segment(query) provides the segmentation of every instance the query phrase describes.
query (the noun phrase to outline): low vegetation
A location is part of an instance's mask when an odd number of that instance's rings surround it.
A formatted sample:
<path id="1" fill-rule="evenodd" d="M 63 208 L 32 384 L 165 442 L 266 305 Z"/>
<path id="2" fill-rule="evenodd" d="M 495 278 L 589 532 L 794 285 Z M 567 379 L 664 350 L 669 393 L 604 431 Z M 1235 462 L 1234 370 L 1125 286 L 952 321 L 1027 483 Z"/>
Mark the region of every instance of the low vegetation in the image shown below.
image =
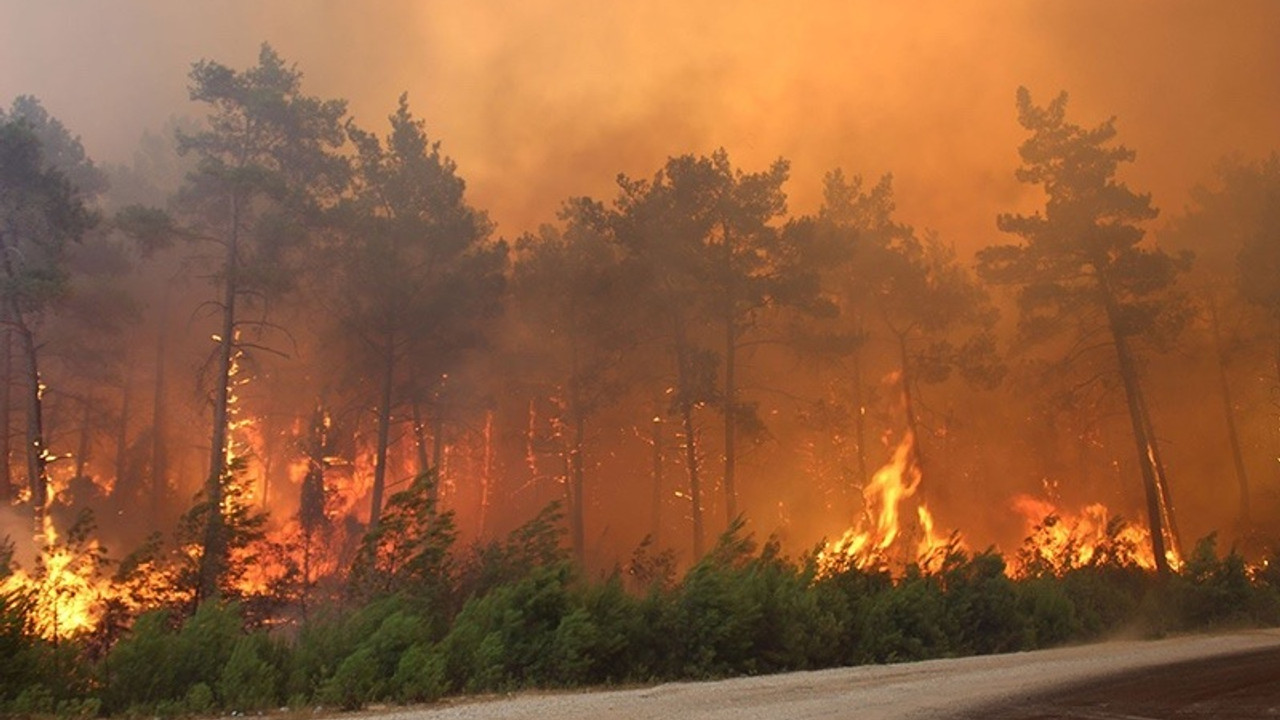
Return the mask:
<path id="1" fill-rule="evenodd" d="M 552 509 L 500 542 L 456 552 L 447 514 L 434 518 L 438 532 L 381 536 L 362 561 L 379 573 L 378 591 L 365 574 L 356 572 L 344 595 L 302 616 L 263 619 L 233 600 L 163 608 L 143 614 L 109 644 L 96 634 L 50 642 L 33 631 L 32 607 L 21 594 L 0 597 L 0 711 L 12 715 L 160 717 L 307 707 L 356 709 L 371 703 L 419 703 L 457 694 L 696 679 L 1026 650 L 1127 632 L 1145 635 L 1280 623 L 1280 576 L 1270 564 L 1250 568 L 1235 551 L 1220 553 L 1213 537 L 1202 540 L 1183 566 L 1166 580 L 1130 561 L 1124 553 L 1099 553 L 1079 564 L 1026 564 L 1012 574 L 1000 553 L 966 551 L 954 543 L 926 561 L 896 567 L 890 559 L 871 564 L 817 552 L 792 560 L 772 540 L 759 545 L 736 524 L 703 559 L 677 579 L 672 556 L 641 545 L 631 562 L 606 577 L 585 578 L 560 545 L 561 517 Z M 388 527 L 407 506 L 407 494 L 389 507 Z"/>

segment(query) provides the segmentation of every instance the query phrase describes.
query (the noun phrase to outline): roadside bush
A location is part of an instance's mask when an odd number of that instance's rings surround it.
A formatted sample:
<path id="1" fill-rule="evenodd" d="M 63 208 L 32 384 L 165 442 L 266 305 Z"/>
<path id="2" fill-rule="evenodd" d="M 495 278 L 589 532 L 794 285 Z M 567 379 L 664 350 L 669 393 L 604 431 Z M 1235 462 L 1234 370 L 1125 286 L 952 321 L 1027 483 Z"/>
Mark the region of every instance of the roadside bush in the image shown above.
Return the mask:
<path id="1" fill-rule="evenodd" d="M 1197 543 L 1184 568 L 1171 581 L 1167 595 L 1174 621 L 1179 628 L 1208 627 L 1230 624 L 1240 624 L 1254 619 L 1251 614 L 1258 605 L 1253 601 L 1257 592 L 1251 583 L 1242 557 L 1233 551 L 1222 558 L 1218 557 L 1215 534 L 1211 534 Z"/>
<path id="2" fill-rule="evenodd" d="M 270 641 L 263 633 L 256 633 L 238 638 L 223 669 L 217 685 L 222 708 L 242 713 L 278 706 L 279 670 L 268 659 L 271 654 Z"/>
<path id="3" fill-rule="evenodd" d="M 1026 616 L 1019 612 L 1017 593 L 1012 582 L 1005 574 L 1005 562 L 999 554 L 989 550 L 970 557 L 959 551 L 949 552 L 939 573 L 948 620 L 946 626 L 953 632 L 947 652 L 959 654 L 987 654 L 1012 651 L 1027 648 L 1030 629 Z"/>
<path id="4" fill-rule="evenodd" d="M 1037 577 L 1020 581 L 1014 585 L 1017 596 L 1018 611 L 1027 623 L 1027 646 L 1031 648 L 1041 648 L 1063 643 L 1082 636 L 1085 629 L 1077 614 L 1075 606 L 1063 587 L 1063 583 L 1052 577 Z"/>
<path id="5" fill-rule="evenodd" d="M 154 707 L 163 702 L 182 703 L 193 686 L 200 682 L 212 687 L 217 684 L 234 648 L 241 640 L 242 624 L 237 605 L 208 602 L 201 605 L 193 616 L 175 630 L 167 613 L 158 611 L 141 615 L 130 633 L 112 649 L 105 663 L 104 691 L 105 707 L 109 712 L 132 707 Z"/>

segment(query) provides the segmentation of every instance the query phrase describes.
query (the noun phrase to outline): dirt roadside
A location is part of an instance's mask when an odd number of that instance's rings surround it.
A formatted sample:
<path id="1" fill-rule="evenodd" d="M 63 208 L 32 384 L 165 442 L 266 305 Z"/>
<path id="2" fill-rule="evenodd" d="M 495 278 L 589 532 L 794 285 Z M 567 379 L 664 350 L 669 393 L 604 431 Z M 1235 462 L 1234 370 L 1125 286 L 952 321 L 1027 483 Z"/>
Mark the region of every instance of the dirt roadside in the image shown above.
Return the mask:
<path id="1" fill-rule="evenodd" d="M 702 720 L 750 720 L 816 718 L 854 718 L 872 720 L 897 718 L 1034 717 L 1016 709 L 1045 706 L 1042 699 L 1056 690 L 1112 676 L 1131 677 L 1147 668 L 1273 649 L 1280 658 L 1280 630 L 1254 630 L 1215 635 L 1181 637 L 1154 641 L 1130 640 L 1007 655 L 938 660 L 897 665 L 846 668 L 698 683 L 674 683 L 635 689 L 557 694 L 522 694 L 506 698 L 470 701 L 444 706 L 383 710 L 365 715 L 380 720 L 543 720 L 696 718 Z M 1048 713 L 1037 717 L 1073 717 Z M 1000 716 L 993 708 L 1013 712 Z"/>

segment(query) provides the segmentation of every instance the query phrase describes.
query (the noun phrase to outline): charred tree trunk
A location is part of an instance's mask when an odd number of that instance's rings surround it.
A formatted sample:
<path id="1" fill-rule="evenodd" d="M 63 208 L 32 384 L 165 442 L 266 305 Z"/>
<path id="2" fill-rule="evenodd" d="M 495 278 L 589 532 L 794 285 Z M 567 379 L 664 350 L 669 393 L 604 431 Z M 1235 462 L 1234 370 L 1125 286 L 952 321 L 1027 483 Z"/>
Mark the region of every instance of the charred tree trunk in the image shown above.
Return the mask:
<path id="1" fill-rule="evenodd" d="M 906 331 L 896 333 L 899 345 L 901 368 L 901 384 L 904 413 L 907 429 L 913 439 L 909 459 L 922 478 L 925 476 L 925 458 L 922 446 L 923 442 L 922 435 L 919 431 L 919 420 L 916 410 L 913 389 L 914 375 L 911 367 L 909 350 L 907 346 Z M 926 488 L 925 484 L 922 479 L 920 490 L 922 496 Z"/>
<path id="2" fill-rule="evenodd" d="M 213 405 L 213 422 L 210 447 L 210 459 L 205 491 L 208 509 L 199 567 L 196 603 L 219 595 L 219 583 L 225 569 L 227 548 L 223 500 L 223 486 L 228 474 L 228 437 L 230 388 L 235 339 L 237 302 L 239 291 L 239 200 L 233 195 L 230 200 L 230 229 L 227 245 L 221 334 L 217 351 Z"/>
<path id="3" fill-rule="evenodd" d="M 374 479 L 371 496 L 371 505 L 368 528 L 370 532 L 376 530 L 379 524 L 386 477 L 389 439 L 395 363 L 394 333 L 388 333 L 385 353 L 378 413 Z"/>
<path id="4" fill-rule="evenodd" d="M 1146 419 L 1137 367 L 1123 327 L 1116 300 L 1104 274 L 1099 270 L 1100 290 L 1105 307 L 1109 328 L 1114 342 L 1120 374 L 1123 382 L 1146 500 L 1148 520 L 1154 557 L 1158 574 L 1166 578 L 1171 572 L 1166 552 L 1161 493 L 1153 452 L 1154 438 L 1149 435 L 1150 425 Z"/>
<path id="5" fill-rule="evenodd" d="M 42 518 L 49 501 L 49 481 L 47 468 L 49 455 L 45 440 L 43 406 L 43 386 L 40 378 L 37 348 L 32 332 L 22 319 L 16 307 L 11 307 L 11 312 L 19 342 L 19 350 L 22 360 L 25 385 L 24 390 L 26 409 L 27 472 L 33 511 L 37 522 Z"/>

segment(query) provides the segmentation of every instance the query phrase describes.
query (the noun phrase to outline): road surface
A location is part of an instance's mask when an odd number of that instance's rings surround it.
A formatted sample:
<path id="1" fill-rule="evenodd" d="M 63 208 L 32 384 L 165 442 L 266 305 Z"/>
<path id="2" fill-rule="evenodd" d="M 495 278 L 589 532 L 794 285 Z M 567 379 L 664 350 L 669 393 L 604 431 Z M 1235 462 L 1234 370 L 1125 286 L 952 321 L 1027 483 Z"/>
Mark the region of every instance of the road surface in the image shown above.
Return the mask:
<path id="1" fill-rule="evenodd" d="M 785 720 L 813 718 L 847 718 L 863 720 L 910 718 L 981 720 L 1084 718 L 1091 720 L 1177 718 L 1247 718 L 1280 717 L 1280 630 L 1263 630 L 1149 641 L 1122 641 L 1015 654 L 803 672 L 698 683 L 673 683 L 637 689 L 544 694 L 534 693 L 502 698 L 467 700 L 439 706 L 379 710 L 370 714 L 381 720 L 563 720 L 692 718 L 699 720 Z"/>

